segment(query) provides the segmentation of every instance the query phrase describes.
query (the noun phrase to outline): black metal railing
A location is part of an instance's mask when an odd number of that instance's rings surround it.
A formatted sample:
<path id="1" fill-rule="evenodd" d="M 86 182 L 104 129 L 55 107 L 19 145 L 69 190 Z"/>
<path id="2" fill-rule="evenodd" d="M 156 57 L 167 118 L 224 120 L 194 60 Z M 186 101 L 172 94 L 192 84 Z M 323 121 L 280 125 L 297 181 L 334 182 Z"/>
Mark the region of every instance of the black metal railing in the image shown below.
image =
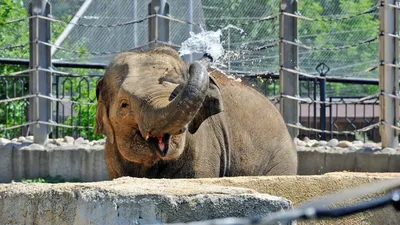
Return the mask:
<path id="1" fill-rule="evenodd" d="M 373 94 L 363 90 L 370 88 L 369 87 L 378 87 L 378 81 L 369 79 L 345 79 L 331 78 L 327 77 L 325 88 L 320 85 L 321 81 L 314 78 L 300 77 L 299 96 L 311 100 L 309 101 L 299 101 L 299 121 L 303 127 L 326 130 L 326 133 L 316 132 L 309 129 L 299 130 L 299 138 L 309 137 L 319 140 L 323 140 L 335 138 L 341 140 L 360 140 L 364 141 L 371 140 L 376 142 L 380 141 L 379 132 L 375 129 L 355 135 L 346 134 L 340 134 L 340 132 L 347 131 L 351 132 L 373 124 L 377 123 L 379 119 L 379 97 L 363 99 L 366 95 Z M 268 74 L 264 75 L 246 76 L 242 77 L 242 81 L 253 87 L 265 96 L 273 98 L 275 106 L 279 109 L 279 102 L 274 97 L 279 95 L 280 91 L 279 86 L 279 76 L 275 74 Z M 346 96 L 337 96 L 338 92 L 335 86 L 337 83 L 342 84 L 346 84 L 347 89 L 357 89 L 364 95 Z M 320 93 L 325 91 L 325 95 Z M 326 103 L 318 102 L 319 100 Z"/>
<path id="2" fill-rule="evenodd" d="M 365 96 L 353 96 L 337 95 L 337 90 L 333 87 L 335 83 L 341 83 L 350 86 L 378 86 L 378 80 L 334 78 L 327 77 L 326 82 L 325 94 L 330 104 L 322 104 L 314 101 L 320 100 L 321 92 L 321 80 L 299 76 L 300 84 L 299 91 L 300 97 L 307 98 L 312 101 L 299 101 L 299 121 L 304 127 L 319 129 L 325 127 L 328 133 L 326 137 L 312 130 L 300 130 L 299 138 L 308 137 L 318 139 L 332 138 L 352 140 L 357 139 L 380 141 L 378 133 L 374 128 L 358 137 L 353 135 L 333 133 L 337 131 L 352 131 L 376 123 L 379 117 L 378 104 L 378 98 L 357 102 L 356 100 Z M 94 134 L 95 114 L 96 110 L 95 87 L 97 82 L 102 76 L 102 72 L 106 65 L 98 64 L 52 63 L 60 69 L 78 71 L 85 70 L 85 76 L 66 72 L 61 74 L 53 73 L 53 96 L 60 100 L 53 103 L 53 120 L 58 124 L 67 126 L 54 126 L 50 135 L 51 139 L 66 136 L 82 137 L 92 139 L 100 138 Z M 17 126 L 28 122 L 28 113 L 29 99 L 23 99 L 16 101 L 9 102 L 0 105 L 0 123 L 2 127 L 8 127 Z M 257 75 L 237 75 L 247 84 L 268 97 L 280 96 L 279 74 L 271 73 Z M 0 76 L 0 100 L 28 95 L 29 89 L 29 77 L 26 73 L 20 75 Z M 0 133 L 0 137 L 12 138 L 29 135 L 29 126 L 22 126 L 15 129 L 3 129 Z M 28 61 L 19 60 L 18 62 L 7 60 L 0 63 L 26 66 Z M 273 102 L 279 109 L 280 98 L 273 98 Z M 320 112 L 321 108 L 327 108 L 325 114 Z M 89 73 L 95 71 L 97 73 Z"/>

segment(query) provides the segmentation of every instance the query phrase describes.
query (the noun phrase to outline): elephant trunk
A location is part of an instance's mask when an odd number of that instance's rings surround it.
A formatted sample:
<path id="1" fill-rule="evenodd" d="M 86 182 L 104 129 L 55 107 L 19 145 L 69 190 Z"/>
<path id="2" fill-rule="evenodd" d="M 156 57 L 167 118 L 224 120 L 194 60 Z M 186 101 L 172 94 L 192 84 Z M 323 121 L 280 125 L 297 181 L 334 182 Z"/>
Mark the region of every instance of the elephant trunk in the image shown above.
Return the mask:
<path id="1" fill-rule="evenodd" d="M 209 78 L 206 69 L 199 63 L 195 62 L 190 65 L 189 72 L 189 77 L 181 91 L 166 107 L 154 109 L 148 111 L 142 115 L 142 123 L 138 126 L 143 137 L 147 139 L 150 136 L 157 137 L 164 134 L 175 134 L 180 133 L 184 126 L 188 124 L 194 117 L 202 105 L 205 99 L 209 84 Z"/>

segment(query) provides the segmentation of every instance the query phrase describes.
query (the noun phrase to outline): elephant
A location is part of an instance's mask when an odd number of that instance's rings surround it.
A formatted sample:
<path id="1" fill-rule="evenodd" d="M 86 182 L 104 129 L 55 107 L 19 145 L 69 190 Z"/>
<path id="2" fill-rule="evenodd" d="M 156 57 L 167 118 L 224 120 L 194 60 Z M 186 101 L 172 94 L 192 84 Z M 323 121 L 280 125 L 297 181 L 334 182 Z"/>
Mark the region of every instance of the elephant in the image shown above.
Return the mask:
<path id="1" fill-rule="evenodd" d="M 185 63 L 175 49 L 165 46 L 159 46 L 152 49 L 138 52 L 123 52 L 116 55 L 110 62 L 103 77 L 98 81 L 96 89 L 97 105 L 95 134 L 105 134 L 105 157 L 110 179 L 125 176 L 151 178 L 204 178 L 232 176 L 293 175 L 297 174 L 297 153 L 292 139 L 280 113 L 266 97 L 248 85 L 231 79 L 220 71 L 206 65 L 205 60 Z"/>

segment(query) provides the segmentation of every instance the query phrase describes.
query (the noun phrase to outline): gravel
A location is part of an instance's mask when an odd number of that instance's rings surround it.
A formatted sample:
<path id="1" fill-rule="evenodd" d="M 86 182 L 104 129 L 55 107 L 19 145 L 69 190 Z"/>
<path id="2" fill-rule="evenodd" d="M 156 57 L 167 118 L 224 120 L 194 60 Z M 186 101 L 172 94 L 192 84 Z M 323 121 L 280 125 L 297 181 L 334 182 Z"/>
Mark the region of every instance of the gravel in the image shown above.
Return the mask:
<path id="1" fill-rule="evenodd" d="M 296 145 L 297 151 L 314 151 L 334 153 L 360 152 L 364 153 L 383 154 L 400 154 L 400 145 L 396 148 L 382 148 L 381 143 L 367 142 L 365 143 L 359 140 L 351 141 L 333 139 L 325 141 L 312 139 L 306 137 L 302 140 L 295 138 L 294 141 Z M 12 145 L 17 148 L 38 149 L 48 149 L 53 150 L 69 148 L 85 149 L 100 148 L 104 146 L 106 139 L 103 139 L 90 141 L 80 137 L 76 139 L 70 136 L 66 136 L 63 138 L 50 139 L 44 146 L 33 144 L 33 136 L 29 136 L 25 137 L 21 136 L 10 140 L 5 138 L 0 138 L 0 145 Z"/>
<path id="2" fill-rule="evenodd" d="M 302 140 L 295 138 L 294 141 L 296 145 L 297 151 L 314 151 L 332 153 L 347 153 L 358 152 L 362 153 L 385 154 L 400 154 L 400 144 L 396 149 L 392 148 L 382 148 L 381 143 L 367 142 L 365 143 L 361 141 L 357 140 L 352 142 L 350 141 L 333 139 L 326 141 L 321 140 L 321 141 L 316 140 L 306 137 Z"/>

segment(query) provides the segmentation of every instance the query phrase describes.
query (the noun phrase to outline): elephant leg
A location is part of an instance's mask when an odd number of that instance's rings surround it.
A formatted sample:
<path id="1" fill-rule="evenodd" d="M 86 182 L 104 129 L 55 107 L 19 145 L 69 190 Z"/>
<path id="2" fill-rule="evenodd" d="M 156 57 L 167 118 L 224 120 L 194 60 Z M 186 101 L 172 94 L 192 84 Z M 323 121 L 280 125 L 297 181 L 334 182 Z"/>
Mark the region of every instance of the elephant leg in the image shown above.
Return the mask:
<path id="1" fill-rule="evenodd" d="M 117 153 L 118 155 L 117 149 L 115 149 L 114 145 L 106 144 L 105 147 L 105 162 L 106 160 L 107 167 L 109 174 L 109 178 L 111 179 L 115 179 L 124 175 L 121 173 L 123 172 L 122 163 L 120 162 L 121 158 L 122 157 L 118 157 Z"/>
<path id="2" fill-rule="evenodd" d="M 296 175 L 297 173 L 298 167 L 297 152 L 287 152 L 279 151 L 275 156 L 271 158 L 267 171 L 266 170 L 264 174 L 269 176 L 272 175 Z"/>
<path id="3" fill-rule="evenodd" d="M 116 173 L 118 172 L 112 168 L 108 167 L 109 177 L 110 180 L 116 179 L 116 178 L 120 177 L 119 174 L 120 173 Z"/>
<path id="4" fill-rule="evenodd" d="M 282 163 L 274 166 L 268 171 L 267 171 L 265 175 L 271 176 L 288 175 L 296 175 L 297 173 L 297 163 L 284 164 Z"/>

